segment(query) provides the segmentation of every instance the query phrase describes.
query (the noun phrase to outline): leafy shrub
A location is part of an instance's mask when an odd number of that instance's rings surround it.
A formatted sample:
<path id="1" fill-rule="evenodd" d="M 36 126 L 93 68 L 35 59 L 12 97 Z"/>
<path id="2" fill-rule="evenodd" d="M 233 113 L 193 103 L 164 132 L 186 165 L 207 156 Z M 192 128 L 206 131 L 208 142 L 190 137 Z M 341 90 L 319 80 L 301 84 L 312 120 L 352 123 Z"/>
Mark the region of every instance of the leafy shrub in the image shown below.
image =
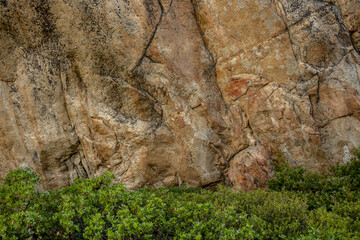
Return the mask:
<path id="1" fill-rule="evenodd" d="M 348 163 L 343 165 L 337 165 L 329 169 L 329 174 L 323 174 L 316 172 L 308 172 L 302 167 L 292 168 L 279 157 L 278 161 L 274 163 L 275 173 L 275 177 L 268 182 L 269 189 L 276 191 L 291 191 L 303 196 L 307 201 L 310 210 L 325 206 L 329 210 L 331 210 L 333 205 L 338 202 L 347 201 L 353 202 L 359 199 L 360 179 L 360 150 L 355 148 L 354 153 L 355 157 Z"/>
<path id="2" fill-rule="evenodd" d="M 333 168 L 330 169 L 334 176 L 335 177 L 341 178 L 343 182 L 343 185 L 345 185 L 351 190 L 358 190 L 360 187 L 360 148 L 356 148 L 358 149 L 354 149 L 353 153 L 355 157 L 351 159 L 349 163 L 342 165 L 338 165 Z"/>
<path id="3" fill-rule="evenodd" d="M 38 223 L 43 221 L 43 217 L 39 211 L 40 205 L 37 200 L 41 194 L 36 189 L 36 184 L 39 183 L 39 179 L 37 175 L 31 172 L 29 168 L 24 169 L 18 169 L 9 173 L 2 183 L 0 191 L 0 205 L 1 213 L 0 218 L 2 223 L 0 226 L 0 236 L 5 239 L 12 239 L 25 238 L 29 236 L 35 236 L 41 232 L 40 225 Z M 11 238 L 7 233 L 12 232 Z"/>
<path id="4" fill-rule="evenodd" d="M 307 172 L 303 167 L 296 168 L 292 168 L 280 158 L 274 165 L 276 173 L 275 178 L 271 179 L 268 183 L 269 188 L 274 191 L 290 191 L 306 200 L 310 212 L 308 220 L 309 236 L 316 233 L 320 239 L 342 239 L 347 238 L 356 239 L 360 239 L 360 150 L 355 148 L 353 157 L 348 163 L 330 168 L 328 174 L 322 174 L 314 172 Z M 309 239 L 305 237 L 300 239 Z"/>
<path id="5" fill-rule="evenodd" d="M 0 187 L 0 238 L 5 239 L 360 239 L 360 197 L 358 185 L 359 167 L 358 163 L 360 156 L 357 154 L 358 159 L 354 159 L 347 165 L 334 167 L 330 175 L 306 172 L 303 168 L 292 169 L 286 163 L 279 163 L 276 167 L 276 177 L 268 183 L 270 190 L 264 191 L 240 192 L 236 193 L 220 185 L 214 193 L 208 190 L 183 187 L 152 189 L 146 187 L 136 191 L 129 191 L 121 184 L 113 184 L 114 175 L 107 173 L 98 178 L 84 179 L 76 179 L 71 186 L 53 191 L 38 191 L 36 187 L 40 179 L 28 169 L 20 169 L 10 172 Z"/>

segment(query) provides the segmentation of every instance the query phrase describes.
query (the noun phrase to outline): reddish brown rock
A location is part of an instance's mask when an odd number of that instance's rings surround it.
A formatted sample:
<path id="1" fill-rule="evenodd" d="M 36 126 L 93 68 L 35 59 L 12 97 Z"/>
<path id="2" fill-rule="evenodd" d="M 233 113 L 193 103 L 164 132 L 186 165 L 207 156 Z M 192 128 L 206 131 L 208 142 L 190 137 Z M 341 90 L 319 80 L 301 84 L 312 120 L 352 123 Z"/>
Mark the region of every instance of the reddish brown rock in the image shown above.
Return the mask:
<path id="1" fill-rule="evenodd" d="M 235 190 L 245 190 L 245 191 L 253 189 L 260 187 L 265 187 L 267 181 L 272 175 L 272 169 L 270 163 L 270 158 L 265 148 L 261 146 L 253 146 L 255 147 L 250 147 L 242 151 L 233 158 L 230 164 L 229 177 Z"/>

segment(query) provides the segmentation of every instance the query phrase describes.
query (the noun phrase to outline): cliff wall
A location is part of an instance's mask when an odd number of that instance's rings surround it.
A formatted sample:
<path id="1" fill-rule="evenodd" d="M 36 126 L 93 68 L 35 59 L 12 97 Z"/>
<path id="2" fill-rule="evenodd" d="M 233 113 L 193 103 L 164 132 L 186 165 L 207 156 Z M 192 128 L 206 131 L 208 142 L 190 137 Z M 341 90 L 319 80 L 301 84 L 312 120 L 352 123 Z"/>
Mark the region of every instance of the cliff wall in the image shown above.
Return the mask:
<path id="1" fill-rule="evenodd" d="M 145 185 L 166 187 L 186 183 L 191 186 L 208 186 L 221 182 L 232 184 L 235 189 L 249 189 L 263 185 L 272 173 L 270 162 L 280 151 L 291 164 L 321 170 L 335 163 L 348 161 L 351 157 L 350 150 L 360 145 L 360 2 L 356 0 L 155 0 L 80 0 L 0 0 L 0 180 L 13 168 L 28 166 L 41 175 L 45 188 L 50 189 L 68 185 L 77 177 L 93 177 L 109 170 L 130 188 L 137 188 Z"/>

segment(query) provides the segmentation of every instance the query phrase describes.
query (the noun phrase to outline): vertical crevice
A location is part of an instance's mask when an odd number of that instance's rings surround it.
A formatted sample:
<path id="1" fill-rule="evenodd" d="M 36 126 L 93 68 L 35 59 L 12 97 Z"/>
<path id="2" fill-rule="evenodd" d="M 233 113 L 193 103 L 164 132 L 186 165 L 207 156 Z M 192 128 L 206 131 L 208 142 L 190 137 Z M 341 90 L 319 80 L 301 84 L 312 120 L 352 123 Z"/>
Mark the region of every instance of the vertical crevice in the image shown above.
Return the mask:
<path id="1" fill-rule="evenodd" d="M 161 2 L 161 0 L 157 0 L 159 6 L 161 11 L 158 23 L 155 26 L 154 30 L 151 35 L 149 40 L 146 45 L 141 56 L 137 62 L 134 68 L 133 67 L 133 72 L 135 72 L 142 63 L 143 60 L 146 56 L 146 54 L 153 40 L 160 25 L 161 24 L 164 13 L 164 8 Z"/>

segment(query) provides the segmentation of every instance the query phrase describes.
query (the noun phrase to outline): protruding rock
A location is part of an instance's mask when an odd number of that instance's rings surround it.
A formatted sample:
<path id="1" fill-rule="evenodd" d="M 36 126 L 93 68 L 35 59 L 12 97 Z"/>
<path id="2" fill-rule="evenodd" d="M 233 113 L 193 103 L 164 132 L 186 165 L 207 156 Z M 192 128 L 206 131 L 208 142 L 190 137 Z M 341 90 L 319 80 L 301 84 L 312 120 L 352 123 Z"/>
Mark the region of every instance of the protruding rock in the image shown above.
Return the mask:
<path id="1" fill-rule="evenodd" d="M 239 153 L 232 159 L 230 163 L 229 174 L 229 178 L 235 190 L 249 190 L 254 189 L 260 187 L 265 187 L 267 181 L 272 175 L 272 169 L 270 163 L 270 158 L 266 150 L 263 146 L 253 146 L 255 147 L 250 147 L 244 150 Z"/>

